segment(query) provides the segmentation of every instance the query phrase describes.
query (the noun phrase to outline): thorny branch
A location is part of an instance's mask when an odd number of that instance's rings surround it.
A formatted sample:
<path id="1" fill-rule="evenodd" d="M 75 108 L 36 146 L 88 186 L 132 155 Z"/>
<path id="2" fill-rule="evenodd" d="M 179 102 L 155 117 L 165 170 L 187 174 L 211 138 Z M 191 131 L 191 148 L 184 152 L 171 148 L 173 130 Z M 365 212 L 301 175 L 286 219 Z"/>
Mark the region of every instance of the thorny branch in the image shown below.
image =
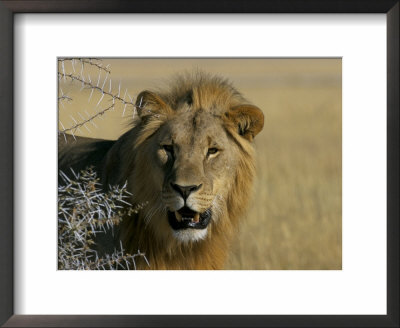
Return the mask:
<path id="1" fill-rule="evenodd" d="M 89 168 L 76 174 L 72 169 L 73 179 L 60 170 L 60 176 L 64 183 L 59 185 L 58 190 L 58 261 L 59 269 L 70 270 L 95 270 L 136 269 L 136 261 L 139 256 L 149 264 L 144 253 L 139 250 L 134 254 L 124 253 L 121 241 L 119 250 L 115 249 L 113 253 L 99 258 L 94 246 L 96 234 L 108 233 L 121 223 L 123 216 L 138 212 L 145 204 L 133 206 L 127 202 L 131 194 L 126 190 L 127 184 L 121 187 L 116 186 L 110 187 L 109 193 L 102 193 L 94 168 Z"/>
<path id="2" fill-rule="evenodd" d="M 92 61 L 96 60 L 94 61 L 101 61 L 101 59 L 93 58 L 79 58 L 81 59 L 73 58 L 63 58 L 58 61 L 61 62 L 61 63 L 67 61 L 71 62 L 71 63 L 74 69 L 75 61 L 78 61 L 82 63 L 80 64 L 87 64 L 93 66 L 110 74 L 111 74 L 111 70 L 109 68 L 110 65 L 106 65 L 105 67 L 100 63 L 96 63 Z"/>
<path id="3" fill-rule="evenodd" d="M 125 89 L 125 93 L 121 97 L 121 83 L 119 83 L 117 95 L 112 92 L 112 81 L 109 77 L 111 74 L 110 65 L 103 66 L 100 59 L 92 58 L 63 58 L 58 60 L 60 64 L 59 67 L 58 76 L 59 80 L 77 82 L 82 84 L 81 91 L 83 88 L 91 90 L 88 102 L 92 97 L 94 90 L 101 95 L 96 105 L 97 108 L 106 96 L 113 104 L 93 114 L 89 114 L 86 110 L 87 117 L 85 118 L 78 112 L 77 114 L 83 119 L 78 121 L 70 115 L 73 122 L 72 126 L 65 128 L 61 121 L 59 122 L 63 130 L 59 130 L 59 134 L 63 134 L 66 141 L 67 139 L 65 134 L 68 132 L 75 138 L 75 132 L 80 130 L 81 127 L 85 127 L 90 133 L 90 129 L 86 125 L 91 122 L 96 128 L 97 126 L 93 121 L 97 118 L 101 117 L 107 112 L 112 109 L 115 109 L 116 102 L 120 102 L 124 106 L 122 114 L 124 117 L 127 105 L 133 107 L 133 113 L 135 114 L 136 108 L 135 104 L 131 96 L 127 93 L 127 89 Z M 97 83 L 91 79 L 90 74 L 85 78 L 85 65 L 93 67 L 98 70 Z M 64 107 L 63 101 L 72 101 L 72 98 L 64 94 L 61 88 L 60 89 L 61 94 L 58 98 L 59 103 Z M 69 62 L 72 69 L 72 72 L 66 72 L 65 62 Z M 105 72 L 105 77 L 101 77 L 101 71 Z M 108 80 L 108 92 L 106 89 L 106 83 Z M 78 62 L 81 67 L 76 67 Z"/>
<path id="4" fill-rule="evenodd" d="M 64 100 L 72 101 L 72 98 L 68 96 L 64 95 L 63 95 L 59 97 L 58 98 L 59 101 Z"/>
<path id="5" fill-rule="evenodd" d="M 126 101 L 126 100 L 120 97 L 120 95 L 115 95 L 110 92 L 105 91 L 105 90 L 98 86 L 96 86 L 80 77 L 72 74 L 63 74 L 59 72 L 58 73 L 60 79 L 66 77 L 72 79 L 70 80 L 75 80 L 80 82 L 89 88 L 92 89 L 100 91 L 103 94 L 110 96 L 112 99 L 121 101 L 123 104 L 127 104 L 132 106 L 135 107 L 135 104 L 131 98 L 130 101 Z"/>
<path id="6" fill-rule="evenodd" d="M 96 118 L 103 115 L 109 110 L 113 109 L 115 105 L 113 104 L 108 107 L 100 111 L 87 119 L 85 119 L 79 123 L 75 121 L 76 123 L 75 125 L 69 128 L 65 128 L 59 132 L 64 134 L 67 132 L 78 130 L 79 130 L 80 127 L 85 126 L 86 128 L 88 128 L 84 125 L 90 122 L 95 123 L 91 122 Z"/>

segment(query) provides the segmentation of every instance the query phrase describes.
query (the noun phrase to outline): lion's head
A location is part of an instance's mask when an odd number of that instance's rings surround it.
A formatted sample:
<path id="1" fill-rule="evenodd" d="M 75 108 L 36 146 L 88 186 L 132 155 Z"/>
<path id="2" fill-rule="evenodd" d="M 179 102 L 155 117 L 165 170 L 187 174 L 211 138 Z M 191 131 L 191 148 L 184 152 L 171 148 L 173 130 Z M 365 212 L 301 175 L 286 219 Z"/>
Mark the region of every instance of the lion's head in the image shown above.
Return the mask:
<path id="1" fill-rule="evenodd" d="M 137 96 L 137 117 L 134 123 L 134 128 L 119 139 L 107 156 L 106 169 L 107 175 L 122 183 L 127 179 L 134 203 L 148 203 L 140 213 L 137 219 L 128 220 L 124 233 L 126 242 L 146 251 L 145 247 L 158 247 L 172 254 L 174 248 L 182 249 L 210 241 L 214 238 L 226 239 L 235 226 L 237 218 L 242 215 L 248 201 L 254 172 L 254 165 L 252 140 L 263 128 L 263 115 L 260 109 L 250 104 L 225 80 L 203 74 L 179 77 L 168 90 L 161 92 L 144 91 Z"/>

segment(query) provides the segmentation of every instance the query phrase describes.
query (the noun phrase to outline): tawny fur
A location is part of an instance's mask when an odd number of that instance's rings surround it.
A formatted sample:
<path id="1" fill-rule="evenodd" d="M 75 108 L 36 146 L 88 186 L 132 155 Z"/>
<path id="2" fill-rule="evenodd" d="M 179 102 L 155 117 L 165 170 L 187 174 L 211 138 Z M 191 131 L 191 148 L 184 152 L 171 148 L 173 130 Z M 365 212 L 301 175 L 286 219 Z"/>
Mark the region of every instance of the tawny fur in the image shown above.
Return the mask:
<path id="1" fill-rule="evenodd" d="M 255 164 L 252 140 L 263 127 L 263 114 L 258 108 L 248 103 L 226 80 L 201 73 L 177 77 L 168 89 L 156 92 L 144 91 L 137 97 L 138 114 L 132 128 L 115 142 L 101 141 L 95 144 L 87 142 L 82 146 L 72 146 L 60 152 L 60 167 L 71 166 L 81 168 L 90 164 L 95 165 L 104 185 L 121 184 L 128 180 L 128 187 L 133 196 L 131 202 L 135 204 L 147 204 L 139 213 L 125 218 L 120 229 L 124 248 L 131 253 L 136 253 L 138 249 L 146 254 L 150 268 L 143 259 L 136 262 L 138 269 L 222 269 L 226 260 L 231 242 L 248 205 L 255 174 Z M 165 201 L 174 196 L 172 191 L 168 189 L 169 181 L 166 169 L 159 165 L 154 154 L 160 149 L 157 140 L 163 135 L 169 136 L 166 131 L 171 134 L 171 138 L 183 133 L 186 141 L 181 145 L 181 149 L 192 149 L 195 154 L 178 153 L 173 174 L 174 179 L 179 179 L 204 185 L 202 191 L 196 196 L 198 204 L 209 204 L 212 198 L 216 209 L 208 228 L 205 239 L 185 242 L 176 239 L 167 223 Z M 201 153 L 202 146 L 198 144 L 199 139 L 210 140 L 217 137 L 225 141 L 224 152 L 220 158 L 203 165 L 207 161 Z M 222 172 L 229 171 L 224 175 L 213 173 L 213 168 L 220 169 L 224 165 Z"/>

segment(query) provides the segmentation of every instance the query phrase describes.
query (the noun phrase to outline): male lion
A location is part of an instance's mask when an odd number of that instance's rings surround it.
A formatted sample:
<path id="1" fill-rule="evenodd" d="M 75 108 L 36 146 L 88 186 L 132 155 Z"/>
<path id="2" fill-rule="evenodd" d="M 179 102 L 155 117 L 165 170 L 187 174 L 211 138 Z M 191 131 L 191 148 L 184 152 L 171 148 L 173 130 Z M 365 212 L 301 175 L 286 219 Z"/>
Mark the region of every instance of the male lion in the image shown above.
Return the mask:
<path id="1" fill-rule="evenodd" d="M 139 249 L 146 254 L 151 269 L 223 269 L 231 240 L 237 230 L 238 222 L 245 212 L 251 193 L 252 184 L 255 173 L 252 140 L 263 129 L 264 119 L 262 111 L 249 103 L 224 79 L 202 73 L 177 77 L 168 90 L 160 92 L 143 91 L 138 95 L 136 105 L 138 115 L 134 121 L 133 128 L 115 141 L 95 140 L 88 139 L 65 147 L 59 154 L 59 168 L 65 172 L 71 167 L 78 171 L 89 165 L 94 166 L 104 186 L 128 183 L 128 188 L 132 195 L 132 204 L 148 203 L 139 213 L 124 218 L 120 228 L 120 237 L 126 250 L 133 254 Z M 136 266 L 145 269 L 147 265 L 144 260 Z"/>

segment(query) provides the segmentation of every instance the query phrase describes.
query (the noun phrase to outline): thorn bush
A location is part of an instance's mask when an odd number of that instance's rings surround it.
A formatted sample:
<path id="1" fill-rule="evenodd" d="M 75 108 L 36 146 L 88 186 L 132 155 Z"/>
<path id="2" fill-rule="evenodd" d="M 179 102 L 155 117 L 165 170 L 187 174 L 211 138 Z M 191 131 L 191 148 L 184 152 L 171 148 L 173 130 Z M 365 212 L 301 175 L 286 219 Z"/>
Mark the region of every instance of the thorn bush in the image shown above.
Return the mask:
<path id="1" fill-rule="evenodd" d="M 62 183 L 59 183 L 58 192 L 58 269 L 63 270 L 112 270 L 121 269 L 125 270 L 136 269 L 135 258 L 142 257 L 149 264 L 144 253 L 139 251 L 135 254 L 125 253 L 120 241 L 119 249 L 115 249 L 113 253 L 100 257 L 94 247 L 96 234 L 101 234 L 113 229 L 120 224 L 125 215 L 131 215 L 138 212 L 145 204 L 133 206 L 127 201 L 131 195 L 127 190 L 127 183 L 123 186 L 109 186 L 109 192 L 103 192 L 94 168 L 90 167 L 76 174 L 71 168 L 72 175 L 69 176 L 63 172 L 59 172 Z"/>

